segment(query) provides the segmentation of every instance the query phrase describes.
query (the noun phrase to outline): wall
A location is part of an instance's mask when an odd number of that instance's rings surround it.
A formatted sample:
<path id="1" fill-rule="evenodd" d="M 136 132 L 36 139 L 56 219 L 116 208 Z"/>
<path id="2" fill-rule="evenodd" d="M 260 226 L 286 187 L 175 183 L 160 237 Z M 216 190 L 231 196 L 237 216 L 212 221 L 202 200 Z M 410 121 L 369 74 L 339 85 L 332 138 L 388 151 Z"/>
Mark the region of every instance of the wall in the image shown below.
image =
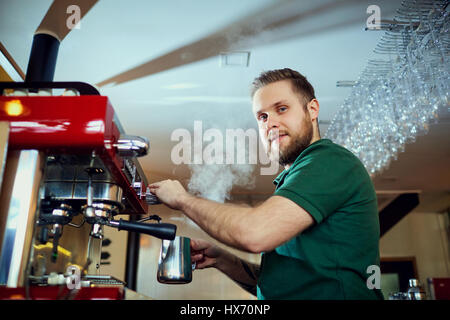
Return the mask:
<path id="1" fill-rule="evenodd" d="M 427 277 L 450 277 L 450 263 L 449 240 L 449 223 L 448 214 L 438 213 L 433 213 L 411 212 L 383 236 L 380 240 L 380 254 L 382 258 L 387 257 L 398 257 L 415 256 L 416 260 L 418 275 L 419 279 L 426 289 Z"/>

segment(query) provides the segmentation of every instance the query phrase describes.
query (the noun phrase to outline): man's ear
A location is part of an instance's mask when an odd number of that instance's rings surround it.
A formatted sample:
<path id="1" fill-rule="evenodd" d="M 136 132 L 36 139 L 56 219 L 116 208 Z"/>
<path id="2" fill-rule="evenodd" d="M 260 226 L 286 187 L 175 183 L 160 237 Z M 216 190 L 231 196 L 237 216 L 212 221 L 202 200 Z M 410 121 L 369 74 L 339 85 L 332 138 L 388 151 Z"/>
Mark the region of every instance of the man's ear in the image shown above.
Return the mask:
<path id="1" fill-rule="evenodd" d="M 318 118 L 319 112 L 320 106 L 319 108 L 319 103 L 317 99 L 312 99 L 308 104 L 308 109 L 310 116 L 311 120 L 314 120 Z"/>

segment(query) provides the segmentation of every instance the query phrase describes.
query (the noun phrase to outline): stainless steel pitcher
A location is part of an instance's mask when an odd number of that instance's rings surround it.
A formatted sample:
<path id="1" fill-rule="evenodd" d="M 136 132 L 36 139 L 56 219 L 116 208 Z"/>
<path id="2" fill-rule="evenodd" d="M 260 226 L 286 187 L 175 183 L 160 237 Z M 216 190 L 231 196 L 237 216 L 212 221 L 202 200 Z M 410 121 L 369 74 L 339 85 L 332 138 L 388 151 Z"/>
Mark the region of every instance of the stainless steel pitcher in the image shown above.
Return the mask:
<path id="1" fill-rule="evenodd" d="M 181 284 L 190 283 L 192 280 L 192 270 L 196 267 L 191 264 L 190 243 L 190 238 L 186 237 L 176 236 L 174 240 L 162 240 L 162 244 L 159 259 L 157 277 L 158 282 L 166 284 Z"/>

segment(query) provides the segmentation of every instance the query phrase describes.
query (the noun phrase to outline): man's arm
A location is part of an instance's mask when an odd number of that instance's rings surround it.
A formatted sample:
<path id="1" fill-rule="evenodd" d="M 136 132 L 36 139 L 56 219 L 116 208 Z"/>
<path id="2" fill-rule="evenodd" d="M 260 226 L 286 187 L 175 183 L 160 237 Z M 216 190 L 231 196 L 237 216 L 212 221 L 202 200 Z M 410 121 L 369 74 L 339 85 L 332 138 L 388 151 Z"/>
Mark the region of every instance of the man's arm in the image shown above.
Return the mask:
<path id="1" fill-rule="evenodd" d="M 226 252 L 226 256 L 223 258 L 229 260 L 225 263 L 218 264 L 217 268 L 225 274 L 235 282 L 241 287 L 250 293 L 256 296 L 257 294 L 257 282 L 260 272 L 260 266 L 256 264 L 250 263 L 238 257 Z"/>
<path id="2" fill-rule="evenodd" d="M 214 267 L 226 275 L 241 287 L 255 296 L 257 291 L 256 288 L 260 270 L 260 266 L 256 264 L 250 263 L 230 253 L 223 249 L 209 243 L 209 242 L 202 240 L 191 239 L 191 256 L 192 262 L 196 262 L 196 268 L 201 269 L 210 267 Z"/>
<path id="3" fill-rule="evenodd" d="M 253 208 L 229 204 L 223 204 L 193 196 L 186 192 L 179 181 L 167 180 L 149 185 L 151 192 L 156 194 L 160 200 L 173 209 L 181 210 L 211 236 L 219 241 L 236 248 L 255 253 L 272 250 L 312 225 L 314 221 L 311 215 L 293 201 L 280 196 L 273 196 L 258 206 Z"/>

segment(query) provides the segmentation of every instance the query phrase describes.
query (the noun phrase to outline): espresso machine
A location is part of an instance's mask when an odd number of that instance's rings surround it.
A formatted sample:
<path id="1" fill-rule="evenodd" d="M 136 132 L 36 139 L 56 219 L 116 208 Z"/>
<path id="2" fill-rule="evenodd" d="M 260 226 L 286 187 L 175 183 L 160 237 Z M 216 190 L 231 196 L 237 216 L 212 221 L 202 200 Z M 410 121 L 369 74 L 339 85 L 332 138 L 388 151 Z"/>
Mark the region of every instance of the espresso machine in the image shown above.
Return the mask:
<path id="1" fill-rule="evenodd" d="M 114 228 L 147 234 L 165 240 L 174 240 L 176 233 L 176 226 L 172 224 L 129 221 L 122 219 L 114 219 L 115 215 L 148 215 L 148 205 L 158 203 L 147 187 L 148 183 L 137 158 L 146 155 L 149 149 L 149 141 L 143 137 L 128 135 L 124 132 L 108 98 L 100 95 L 94 87 L 82 82 L 52 82 L 56 54 L 52 55 L 51 36 L 41 34 L 35 36 L 27 74 L 26 82 L 0 82 L 0 298 L 51 299 L 78 294 L 77 299 L 103 298 L 122 299 L 124 283 L 99 273 L 104 228 Z M 49 62 L 53 62 L 51 77 L 47 76 Z M 37 53 L 38 62 L 34 63 L 38 71 L 33 71 L 33 62 Z"/>

